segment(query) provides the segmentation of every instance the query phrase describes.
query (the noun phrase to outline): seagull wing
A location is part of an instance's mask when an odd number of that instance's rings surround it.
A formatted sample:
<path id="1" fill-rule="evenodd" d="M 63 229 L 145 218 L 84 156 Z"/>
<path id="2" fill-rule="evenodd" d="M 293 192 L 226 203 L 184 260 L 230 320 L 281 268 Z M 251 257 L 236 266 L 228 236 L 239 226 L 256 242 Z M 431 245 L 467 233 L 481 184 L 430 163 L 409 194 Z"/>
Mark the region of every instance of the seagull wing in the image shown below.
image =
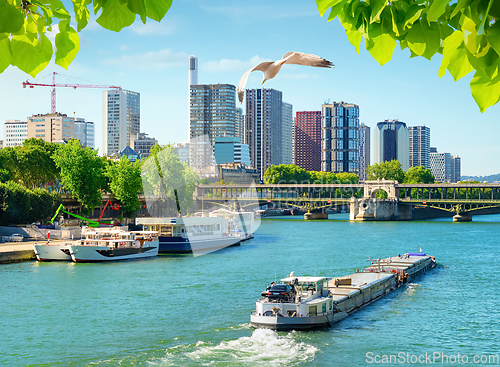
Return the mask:
<path id="1" fill-rule="evenodd" d="M 245 86 L 250 73 L 256 70 L 259 70 L 265 73 L 265 72 L 268 68 L 274 62 L 263 62 L 245 72 L 241 78 L 238 85 L 238 97 L 241 104 L 243 101 L 244 94 L 245 90 Z"/>
<path id="2" fill-rule="evenodd" d="M 283 56 L 282 60 L 285 59 L 285 63 L 290 64 L 295 64 L 308 66 L 319 67 L 325 67 L 330 68 L 335 66 L 331 62 L 325 59 L 313 54 L 309 54 L 298 52 L 288 52 Z"/>

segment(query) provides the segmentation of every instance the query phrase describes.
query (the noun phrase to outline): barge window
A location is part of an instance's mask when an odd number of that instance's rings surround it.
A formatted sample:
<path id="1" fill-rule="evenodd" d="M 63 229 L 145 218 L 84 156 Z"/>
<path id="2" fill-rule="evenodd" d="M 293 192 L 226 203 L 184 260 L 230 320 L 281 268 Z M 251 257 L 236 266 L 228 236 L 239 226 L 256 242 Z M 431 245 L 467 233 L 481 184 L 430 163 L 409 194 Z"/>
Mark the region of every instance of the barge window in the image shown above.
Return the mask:
<path id="1" fill-rule="evenodd" d="M 310 306 L 309 309 L 309 316 L 316 316 L 317 314 L 317 306 Z"/>
<path id="2" fill-rule="evenodd" d="M 326 302 L 322 304 L 322 312 L 325 313 L 326 313 Z"/>

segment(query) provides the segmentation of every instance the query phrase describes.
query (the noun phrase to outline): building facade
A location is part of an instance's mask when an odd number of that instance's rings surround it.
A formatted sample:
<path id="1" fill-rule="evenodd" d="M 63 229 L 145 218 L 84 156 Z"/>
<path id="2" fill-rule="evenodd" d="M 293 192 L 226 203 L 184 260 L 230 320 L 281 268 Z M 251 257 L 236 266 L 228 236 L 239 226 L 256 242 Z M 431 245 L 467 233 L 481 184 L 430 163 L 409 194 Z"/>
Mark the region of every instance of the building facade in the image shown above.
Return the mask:
<path id="1" fill-rule="evenodd" d="M 385 120 L 385 121 L 377 123 L 377 130 L 374 139 L 374 163 L 379 163 L 394 160 L 398 160 L 401 164 L 402 170 L 407 171 L 409 167 L 409 135 L 407 126 L 404 122 L 397 120 Z"/>
<path id="2" fill-rule="evenodd" d="M 458 155 L 451 155 L 451 182 L 455 183 L 461 181 L 461 157 Z"/>
<path id="3" fill-rule="evenodd" d="M 85 119 L 81 118 L 74 118 L 74 138 L 80 141 L 81 145 L 95 149 L 95 127 L 94 122 L 89 121 L 85 121 Z"/>
<path id="4" fill-rule="evenodd" d="M 189 165 L 190 165 L 189 157 L 190 151 L 190 144 L 188 143 L 177 143 L 174 147 L 174 154 L 178 157 L 180 161 Z"/>
<path id="5" fill-rule="evenodd" d="M 159 142 L 155 139 L 150 137 L 145 133 L 139 133 L 138 138 L 134 141 L 133 150 L 138 154 L 141 159 L 146 158 L 150 155 L 150 151 L 153 146 Z"/>
<path id="6" fill-rule="evenodd" d="M 321 111 L 296 111 L 295 126 L 294 152 L 295 160 L 295 164 L 308 171 L 321 171 Z"/>
<path id="7" fill-rule="evenodd" d="M 293 134 L 292 132 L 294 128 L 293 113 L 293 105 L 288 103 L 284 102 L 282 104 L 282 139 L 281 137 L 282 147 L 281 157 L 280 164 L 293 164 Z"/>
<path id="8" fill-rule="evenodd" d="M 361 122 L 359 129 L 359 177 L 361 181 L 367 180 L 367 169 L 370 165 L 370 153 L 371 155 L 370 146 L 370 127 L 362 123 Z"/>
<path id="9" fill-rule="evenodd" d="M 22 145 L 24 141 L 28 138 L 28 126 L 27 122 L 23 122 L 19 120 L 6 120 L 3 131 L 3 147 L 12 147 Z"/>
<path id="10" fill-rule="evenodd" d="M 449 153 L 436 152 L 430 152 L 430 168 L 431 172 L 434 177 L 436 182 L 452 182 L 452 169 L 451 154 Z"/>
<path id="11" fill-rule="evenodd" d="M 213 165 L 213 146 L 215 138 L 224 137 L 235 137 L 236 129 L 236 86 L 228 84 L 212 84 L 208 85 L 190 85 L 190 166 L 197 170 L 209 165 Z"/>
<path id="12" fill-rule="evenodd" d="M 423 126 L 408 126 L 409 138 L 409 166 L 412 167 L 422 166 L 427 169 L 431 168 L 430 167 L 430 128 Z"/>
<path id="13" fill-rule="evenodd" d="M 322 137 L 321 160 L 321 170 L 327 172 L 350 172 L 358 174 L 359 170 L 359 106 L 353 104 L 342 102 L 334 102 L 331 104 L 322 104 Z"/>
<path id="14" fill-rule="evenodd" d="M 119 90 L 108 90 L 103 92 L 103 155 L 108 156 L 116 153 L 117 154 L 127 146 L 132 147 L 135 139 L 137 138 L 140 131 L 140 94 L 136 92 L 121 89 Z"/>
<path id="15" fill-rule="evenodd" d="M 243 114 L 243 109 L 236 106 L 235 130 L 235 137 L 239 138 L 242 143 L 245 143 L 244 138 L 245 140 L 245 136 L 244 127 L 245 117 Z"/>
<path id="16" fill-rule="evenodd" d="M 214 149 L 214 154 L 215 164 L 219 165 L 222 164 L 241 163 L 247 166 L 250 166 L 250 161 L 249 148 L 247 144 L 241 143 L 239 138 L 232 137 L 223 137 L 219 138 L 215 138 Z"/>
<path id="17" fill-rule="evenodd" d="M 28 131 L 27 136 L 29 138 L 34 138 L 41 139 L 48 142 L 57 142 L 64 141 L 68 142 L 70 139 L 75 137 L 75 120 L 73 117 L 69 117 L 65 114 L 57 113 L 52 114 L 39 114 L 28 117 L 27 122 Z"/>
<path id="18" fill-rule="evenodd" d="M 274 89 L 263 89 L 246 89 L 245 141 L 249 146 L 251 163 L 254 168 L 257 169 L 262 177 L 269 166 L 281 164 L 282 155 L 282 113 L 283 111 L 282 92 Z"/>

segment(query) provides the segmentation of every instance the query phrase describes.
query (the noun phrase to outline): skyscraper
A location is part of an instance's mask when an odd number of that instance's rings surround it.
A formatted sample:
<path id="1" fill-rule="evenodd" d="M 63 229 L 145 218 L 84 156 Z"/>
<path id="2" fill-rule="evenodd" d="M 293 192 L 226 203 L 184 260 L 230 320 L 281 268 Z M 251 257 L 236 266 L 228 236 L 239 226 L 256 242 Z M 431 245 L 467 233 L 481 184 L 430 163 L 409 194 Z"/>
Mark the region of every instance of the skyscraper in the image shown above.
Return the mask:
<path id="1" fill-rule="evenodd" d="M 244 132 L 244 121 L 245 117 L 243 114 L 243 109 L 239 107 L 236 107 L 235 131 L 235 137 L 240 138 L 240 142 L 244 142 L 245 135 Z"/>
<path id="2" fill-rule="evenodd" d="M 295 130 L 295 164 L 309 171 L 321 171 L 321 111 L 296 111 Z"/>
<path id="3" fill-rule="evenodd" d="M 377 123 L 377 130 L 374 141 L 374 162 L 377 163 L 394 160 L 398 160 L 401 164 L 403 170 L 407 171 L 409 167 L 409 145 L 408 128 L 404 122 L 397 120 L 385 120 L 385 121 Z"/>
<path id="4" fill-rule="evenodd" d="M 189 78 L 188 80 L 189 86 L 194 85 L 198 85 L 198 58 L 194 56 L 190 56 L 189 59 Z"/>
<path id="5" fill-rule="evenodd" d="M 69 141 L 70 139 L 75 137 L 75 119 L 64 114 L 59 113 L 49 114 L 38 114 L 27 118 L 27 137 L 41 139 L 48 142 L 52 142 Z"/>
<path id="6" fill-rule="evenodd" d="M 442 152 L 430 152 L 430 168 L 431 172 L 434 177 L 436 182 L 451 182 L 452 176 L 452 168 L 451 157 L 450 153 L 440 153 Z"/>
<path id="7" fill-rule="evenodd" d="M 359 176 L 360 180 L 367 180 L 367 169 L 370 165 L 370 127 L 362 123 L 359 128 Z"/>
<path id="8" fill-rule="evenodd" d="M 451 158 L 451 182 L 457 182 L 461 181 L 461 157 L 458 155 L 452 155 Z"/>
<path id="9" fill-rule="evenodd" d="M 412 167 L 422 166 L 429 170 L 430 166 L 430 129 L 425 126 L 408 126 L 409 134 L 409 166 Z"/>
<path id="10" fill-rule="evenodd" d="M 140 94 L 136 92 L 120 89 L 122 90 L 108 90 L 103 92 L 103 155 L 109 156 L 115 153 L 117 154 L 127 146 L 133 147 L 133 141 L 137 138 L 140 131 Z"/>
<path id="11" fill-rule="evenodd" d="M 292 132 L 294 127 L 293 120 L 293 109 L 292 104 L 287 103 L 283 101 L 282 119 L 282 136 L 281 140 L 282 144 L 282 151 L 281 164 L 292 164 L 293 159 L 292 158 L 293 143 Z"/>
<path id="12" fill-rule="evenodd" d="M 339 173 L 340 172 L 350 172 L 358 174 L 359 170 L 359 106 L 353 104 L 342 102 L 334 102 L 331 104 L 322 104 L 322 138 L 321 159 L 322 171 Z"/>
<path id="13" fill-rule="evenodd" d="M 263 89 L 246 89 L 245 142 L 249 145 L 251 162 L 253 167 L 258 169 L 262 178 L 268 166 L 280 164 L 282 156 L 282 92 L 274 89 Z"/>
<path id="14" fill-rule="evenodd" d="M 193 168 L 198 169 L 214 164 L 213 159 L 213 147 L 214 139 L 220 137 L 235 137 L 236 117 L 236 86 L 228 84 L 212 84 L 208 85 L 190 85 L 190 164 Z"/>

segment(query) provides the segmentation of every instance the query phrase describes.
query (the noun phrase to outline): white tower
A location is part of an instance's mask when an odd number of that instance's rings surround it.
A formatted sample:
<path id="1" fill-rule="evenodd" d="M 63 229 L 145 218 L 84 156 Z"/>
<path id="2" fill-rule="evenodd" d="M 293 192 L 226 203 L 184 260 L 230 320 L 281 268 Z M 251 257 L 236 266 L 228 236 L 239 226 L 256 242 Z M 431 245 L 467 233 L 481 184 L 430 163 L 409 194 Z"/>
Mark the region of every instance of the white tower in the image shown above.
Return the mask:
<path id="1" fill-rule="evenodd" d="M 189 59 L 189 86 L 194 85 L 198 85 L 198 58 L 194 56 L 190 56 Z"/>

